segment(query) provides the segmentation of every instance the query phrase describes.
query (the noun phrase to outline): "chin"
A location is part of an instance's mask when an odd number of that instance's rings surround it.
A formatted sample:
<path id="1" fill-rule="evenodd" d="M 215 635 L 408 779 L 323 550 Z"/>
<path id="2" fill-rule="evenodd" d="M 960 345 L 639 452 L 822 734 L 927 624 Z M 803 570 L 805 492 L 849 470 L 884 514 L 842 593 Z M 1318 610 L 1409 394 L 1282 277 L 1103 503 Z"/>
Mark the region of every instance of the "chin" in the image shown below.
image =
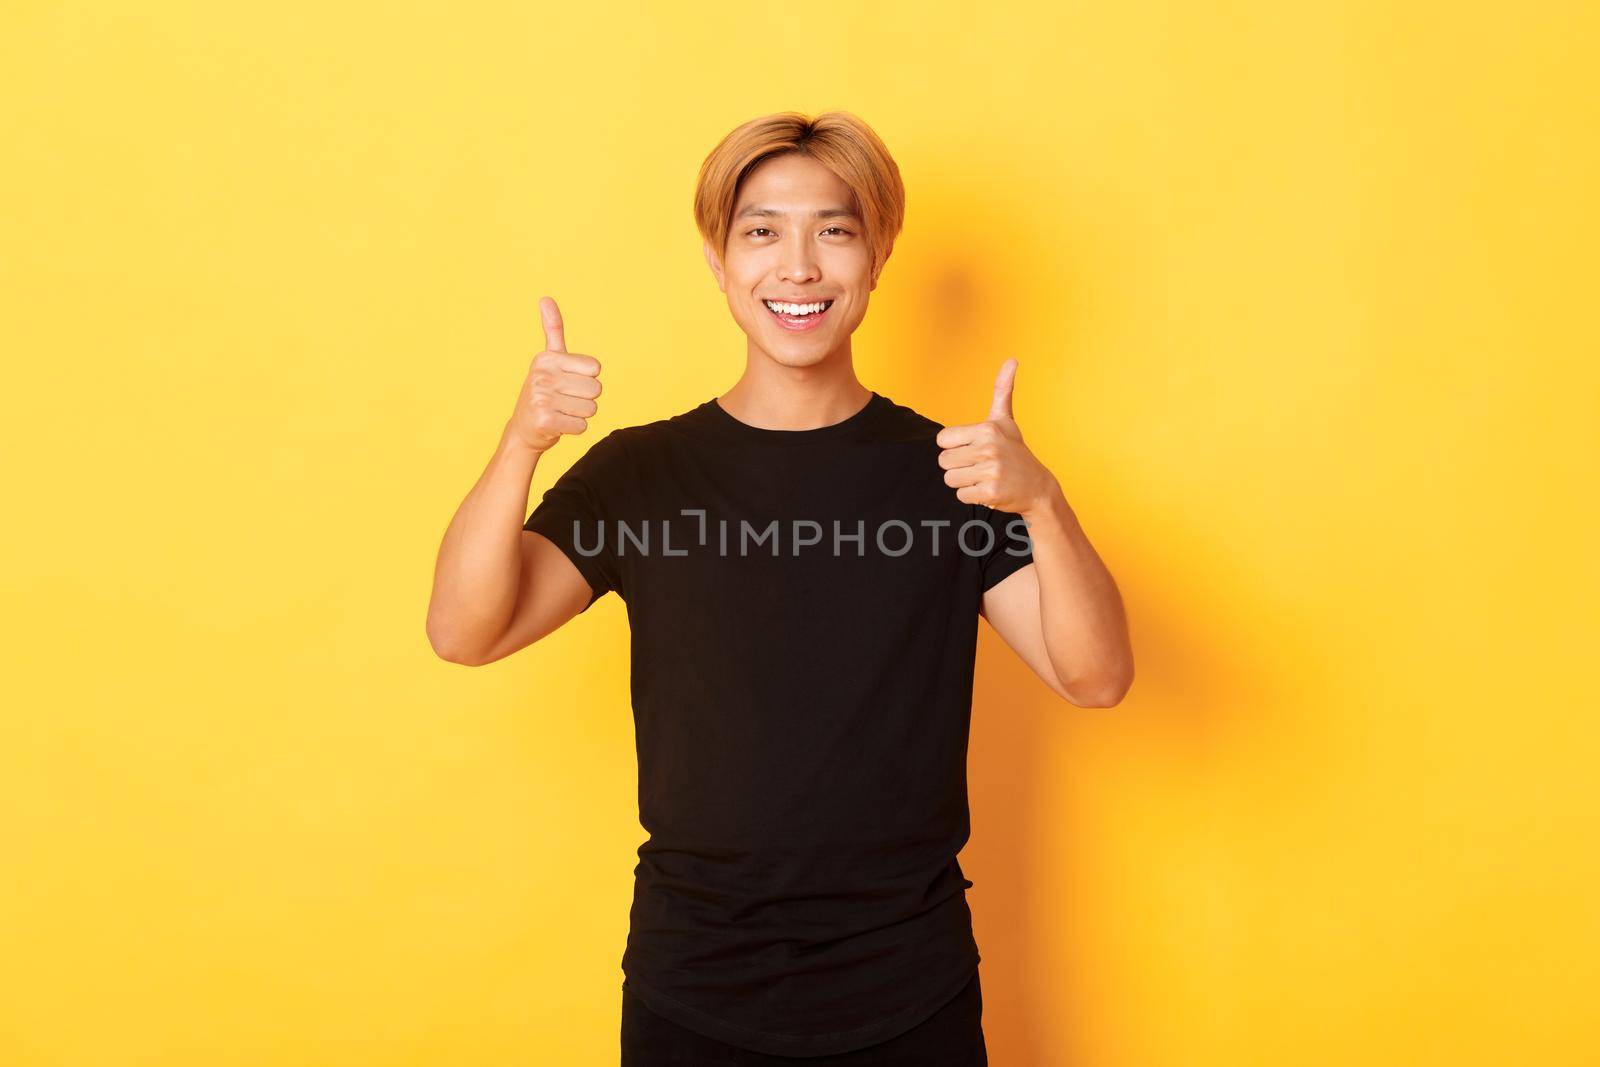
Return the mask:
<path id="1" fill-rule="evenodd" d="M 776 345 L 768 343 L 765 338 L 757 338 L 757 347 L 773 361 L 783 366 L 796 368 L 813 366 L 826 361 L 831 350 L 828 346 L 816 345 Z"/>

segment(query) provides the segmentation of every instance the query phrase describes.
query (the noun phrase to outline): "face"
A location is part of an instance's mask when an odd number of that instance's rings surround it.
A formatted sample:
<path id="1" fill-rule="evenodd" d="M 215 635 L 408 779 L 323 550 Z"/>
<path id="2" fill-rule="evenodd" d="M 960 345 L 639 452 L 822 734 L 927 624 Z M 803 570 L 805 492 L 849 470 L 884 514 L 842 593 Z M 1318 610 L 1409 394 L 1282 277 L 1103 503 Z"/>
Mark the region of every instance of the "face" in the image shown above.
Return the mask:
<path id="1" fill-rule="evenodd" d="M 811 366 L 849 353 L 849 337 L 864 317 L 876 279 L 870 271 L 870 250 L 851 188 L 829 170 L 804 154 L 788 153 L 766 160 L 746 176 L 735 205 L 726 251 L 721 261 L 708 244 L 704 252 L 734 317 L 749 339 L 750 350 L 788 366 Z M 820 313 L 809 306 L 777 313 L 767 305 L 769 300 L 802 305 L 826 304 Z"/>

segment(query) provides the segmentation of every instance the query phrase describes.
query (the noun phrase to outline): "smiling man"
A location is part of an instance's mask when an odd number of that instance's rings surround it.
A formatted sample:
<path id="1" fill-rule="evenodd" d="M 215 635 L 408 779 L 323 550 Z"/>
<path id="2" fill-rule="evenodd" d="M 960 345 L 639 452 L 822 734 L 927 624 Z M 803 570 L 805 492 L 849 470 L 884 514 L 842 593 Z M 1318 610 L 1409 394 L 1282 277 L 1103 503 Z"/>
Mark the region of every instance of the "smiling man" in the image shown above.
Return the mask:
<path id="1" fill-rule="evenodd" d="M 623 980 L 622 1064 L 811 1062 L 985 1064 L 977 951 L 958 853 L 969 837 L 966 758 L 979 615 L 1057 696 L 1082 707 L 1112 707 L 1132 684 L 1132 658 L 1120 595 L 1052 474 L 1025 444 L 1011 406 L 1017 361 L 1003 362 L 983 421 L 945 427 L 859 382 L 851 344 L 902 224 L 904 196 L 899 170 L 879 138 L 852 114 L 770 115 L 734 129 L 704 161 L 693 205 L 708 265 L 747 341 L 743 373 L 728 390 L 686 412 L 609 432 L 574 462 L 522 521 L 538 459 L 564 436 L 583 434 L 597 409 L 599 361 L 568 351 L 556 302 L 541 300 L 545 336 L 492 460 L 449 524 L 439 555 L 426 632 L 440 657 L 473 666 L 499 660 L 544 637 L 614 590 L 627 604 L 642 827 Z"/>

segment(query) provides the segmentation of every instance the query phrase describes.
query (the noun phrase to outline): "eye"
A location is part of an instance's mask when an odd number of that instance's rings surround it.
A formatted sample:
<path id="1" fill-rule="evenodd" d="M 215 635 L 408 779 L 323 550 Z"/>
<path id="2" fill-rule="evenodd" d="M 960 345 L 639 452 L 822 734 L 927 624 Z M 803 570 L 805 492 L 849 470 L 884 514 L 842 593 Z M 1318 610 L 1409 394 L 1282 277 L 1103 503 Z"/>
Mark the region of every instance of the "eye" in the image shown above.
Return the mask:
<path id="1" fill-rule="evenodd" d="M 833 226 L 822 232 L 826 233 L 830 231 L 837 231 L 842 234 L 849 235 L 850 231 L 846 230 L 841 227 Z"/>
<path id="2" fill-rule="evenodd" d="M 757 227 L 747 232 L 747 235 L 755 235 L 761 232 L 771 233 L 771 231 L 764 227 Z"/>

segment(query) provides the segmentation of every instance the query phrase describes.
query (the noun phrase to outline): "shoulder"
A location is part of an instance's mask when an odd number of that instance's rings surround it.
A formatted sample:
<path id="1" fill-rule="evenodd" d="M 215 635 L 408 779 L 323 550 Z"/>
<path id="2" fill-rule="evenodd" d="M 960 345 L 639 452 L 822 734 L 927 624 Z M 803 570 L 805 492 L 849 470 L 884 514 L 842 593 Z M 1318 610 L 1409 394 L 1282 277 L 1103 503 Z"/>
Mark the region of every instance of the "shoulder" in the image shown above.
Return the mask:
<path id="1" fill-rule="evenodd" d="M 933 440 L 943 427 L 941 423 L 929 418 L 910 407 L 885 398 L 887 402 L 878 423 L 877 434 L 881 439 L 891 442 L 931 446 Z"/>
<path id="2" fill-rule="evenodd" d="M 658 453 L 662 444 L 680 432 L 688 413 L 615 428 L 592 442 L 579 461 L 594 469 L 622 470 L 638 466 Z"/>
<path id="3" fill-rule="evenodd" d="M 625 472 L 630 462 L 625 427 L 597 435 L 589 433 L 564 438 L 564 443 L 557 446 L 557 454 L 570 447 L 572 451 L 555 462 L 567 464 L 561 478 L 581 480 L 592 483 L 599 483 L 618 478 Z"/>
<path id="4" fill-rule="evenodd" d="M 678 431 L 683 416 L 678 415 L 616 428 L 604 438 L 609 447 L 619 452 L 642 455 L 655 446 L 666 440 Z"/>
<path id="5" fill-rule="evenodd" d="M 606 437 L 610 447 L 617 451 L 631 456 L 636 463 L 663 452 L 668 445 L 696 440 L 706 433 L 709 410 L 713 402 L 708 401 L 688 410 L 649 421 L 617 428 Z"/>

